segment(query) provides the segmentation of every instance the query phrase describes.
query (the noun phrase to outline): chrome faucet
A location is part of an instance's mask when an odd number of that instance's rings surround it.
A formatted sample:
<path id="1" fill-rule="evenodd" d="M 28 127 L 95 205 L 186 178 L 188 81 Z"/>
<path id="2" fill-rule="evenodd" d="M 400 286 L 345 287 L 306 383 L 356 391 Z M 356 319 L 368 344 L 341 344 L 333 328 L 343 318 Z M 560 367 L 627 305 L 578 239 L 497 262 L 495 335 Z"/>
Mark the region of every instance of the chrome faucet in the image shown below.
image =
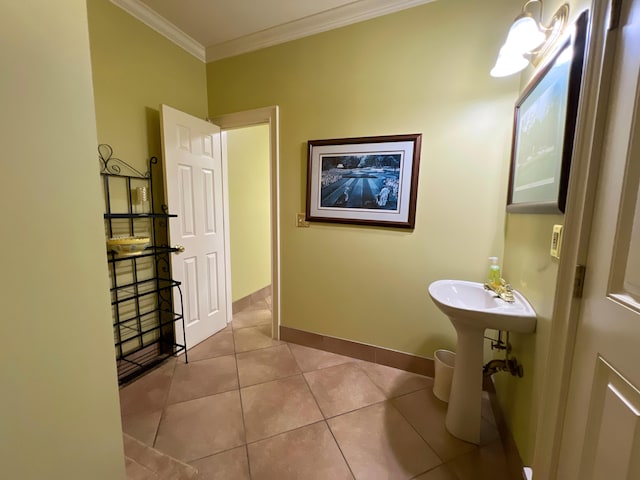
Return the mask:
<path id="1" fill-rule="evenodd" d="M 483 287 L 487 290 L 493 291 L 496 295 L 496 296 L 509 303 L 514 303 L 515 299 L 513 295 L 513 289 L 511 285 L 501 278 L 499 284 L 493 284 L 486 282 Z"/>

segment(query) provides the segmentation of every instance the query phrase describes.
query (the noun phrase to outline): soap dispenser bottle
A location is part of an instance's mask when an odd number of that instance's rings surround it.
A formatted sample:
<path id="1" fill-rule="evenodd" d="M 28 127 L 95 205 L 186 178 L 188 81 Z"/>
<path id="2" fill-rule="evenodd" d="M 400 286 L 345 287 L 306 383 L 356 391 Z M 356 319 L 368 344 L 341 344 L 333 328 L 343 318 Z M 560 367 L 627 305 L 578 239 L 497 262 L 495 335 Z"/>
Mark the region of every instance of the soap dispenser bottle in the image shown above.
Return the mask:
<path id="1" fill-rule="evenodd" d="M 488 282 L 490 286 L 496 287 L 501 284 L 501 269 L 498 263 L 498 257 L 489 257 L 489 261 Z"/>

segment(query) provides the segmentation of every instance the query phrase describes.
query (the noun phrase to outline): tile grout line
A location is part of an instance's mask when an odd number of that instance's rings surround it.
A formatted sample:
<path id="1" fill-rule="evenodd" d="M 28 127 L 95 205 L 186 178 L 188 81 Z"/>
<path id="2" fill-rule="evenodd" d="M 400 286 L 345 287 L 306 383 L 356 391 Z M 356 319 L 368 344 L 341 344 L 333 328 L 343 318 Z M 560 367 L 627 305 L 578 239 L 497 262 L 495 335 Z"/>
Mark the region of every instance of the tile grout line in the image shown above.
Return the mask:
<path id="1" fill-rule="evenodd" d="M 205 455 L 204 456 L 195 458 L 186 462 L 184 460 L 180 460 L 181 462 L 186 463 L 190 465 L 193 462 L 197 462 L 202 460 L 205 459 L 229 452 L 242 447 L 246 445 L 247 444 L 240 444 L 242 445 L 238 445 L 221 450 L 214 453 L 212 453 Z"/>
<path id="2" fill-rule="evenodd" d="M 287 434 L 321 423 L 325 422 L 325 418 L 319 420 L 311 422 L 311 423 L 294 427 L 294 428 L 277 433 L 271 434 L 263 438 L 251 441 L 246 443 L 246 446 L 253 445 L 275 438 L 279 436 Z M 233 448 L 238 448 L 237 446 Z"/>
<path id="3" fill-rule="evenodd" d="M 259 350 L 262 350 L 283 344 L 285 342 L 281 340 L 275 340 L 269 337 L 274 343 L 266 346 L 255 348 L 250 349 L 238 352 L 236 349 L 235 353 L 246 353 Z M 267 324 L 246 327 L 235 329 L 232 328 L 233 332 L 242 330 L 246 330 L 252 328 L 258 328 L 269 325 Z M 235 348 L 235 334 L 234 336 L 234 350 Z"/>
<path id="4" fill-rule="evenodd" d="M 274 378 L 274 379 L 262 382 L 249 385 L 246 385 L 240 386 L 240 389 L 244 389 L 251 388 L 264 385 L 273 382 L 290 379 L 299 375 L 303 375 L 302 371 L 294 374 L 288 375 L 282 377 Z"/>
<path id="5" fill-rule="evenodd" d="M 398 408 L 392 403 L 390 398 L 389 402 L 393 407 L 405 420 L 411 427 L 415 432 L 425 443 L 433 452 L 440 461 L 440 465 L 434 466 L 432 469 L 437 467 L 446 463 L 444 459 L 441 456 L 433 447 L 429 442 L 417 429 L 406 415 Z M 417 393 L 415 392 L 411 392 L 397 397 L 394 398 L 400 398 Z M 425 391 L 428 387 L 424 389 Z M 422 472 L 421 474 L 426 472 Z"/>
<path id="6" fill-rule="evenodd" d="M 217 354 L 213 353 L 213 356 L 208 356 L 203 358 L 199 358 L 194 360 L 190 360 L 188 364 L 194 364 L 205 361 L 232 355 L 235 354 L 235 346 L 234 348 L 234 352 L 230 353 Z M 212 336 L 206 339 L 202 342 L 194 347 L 192 348 L 196 348 L 199 346 L 203 343 L 207 342 L 212 337 L 221 333 L 223 333 L 222 329 L 221 331 L 217 332 Z M 231 332 L 227 332 L 232 336 L 232 340 L 233 342 L 233 337 L 232 330 Z"/>
<path id="7" fill-rule="evenodd" d="M 430 472 L 442 467 L 446 467 L 449 472 L 455 477 L 455 480 L 464 480 L 459 477 L 456 472 L 447 467 L 445 466 L 447 466 L 449 462 L 444 463 L 444 462 L 439 465 L 437 465 L 431 468 L 412 477 L 411 478 L 410 480 L 414 480 L 423 475 Z"/>
<path id="8" fill-rule="evenodd" d="M 248 448 L 249 445 L 247 433 L 247 429 L 242 398 L 242 390 L 239 386 L 238 391 L 238 395 L 241 413 L 243 425 L 244 438 L 244 442 L 243 444 L 247 461 L 247 467 L 250 480 L 252 478 L 251 469 L 251 465 Z"/>
<path id="9" fill-rule="evenodd" d="M 462 452 L 445 461 L 437 451 L 433 447 L 426 438 L 423 437 L 410 420 L 410 419 L 406 417 L 400 409 L 393 405 L 394 407 L 407 422 L 411 427 L 429 447 L 434 453 L 441 461 L 441 463 L 426 471 L 419 474 L 418 476 L 435 469 L 441 466 L 445 466 L 450 464 L 454 461 L 466 455 L 469 455 L 480 449 L 480 445 L 476 445 L 474 450 Z M 417 393 L 415 392 L 410 392 L 394 398 L 400 398 Z M 428 387 L 423 389 L 428 391 Z M 458 477 L 456 473 L 454 472 L 452 473 Z"/>
<path id="10" fill-rule="evenodd" d="M 359 362 L 354 362 L 359 371 L 360 371 L 365 374 L 365 375 L 374 386 L 381 392 L 383 396 L 386 400 L 390 400 L 391 397 L 388 397 L 386 392 L 382 390 L 382 389 L 367 372 L 366 370 L 362 368 L 359 364 Z M 371 363 L 373 362 L 369 362 L 367 363 Z"/>
<path id="11" fill-rule="evenodd" d="M 159 420 L 155 430 L 153 441 L 151 447 L 157 450 L 155 446 L 158 438 L 160 427 L 165 416 L 165 412 L 167 407 L 167 403 L 173 382 L 174 377 L 178 362 L 178 357 L 176 357 L 171 373 L 171 377 L 164 399 Z"/>
<path id="12" fill-rule="evenodd" d="M 223 390 L 215 393 L 206 394 L 199 396 L 192 397 L 185 400 L 181 400 L 167 405 L 169 407 L 197 400 L 201 400 L 210 397 L 232 392 L 239 389 L 239 387 L 234 387 L 227 390 Z"/>
<path id="13" fill-rule="evenodd" d="M 248 443 L 246 422 L 245 417 L 243 404 L 242 399 L 242 388 L 240 385 L 240 379 L 238 367 L 238 361 L 237 357 L 238 353 L 236 349 L 236 343 L 233 325 L 233 317 L 231 322 L 230 322 L 232 330 L 232 337 L 234 352 L 234 356 L 236 368 L 236 374 L 238 381 L 238 395 L 241 414 L 243 424 L 244 442 L 243 447 L 244 445 L 246 459 L 247 463 L 247 469 L 249 477 L 249 480 L 251 480 L 252 476 L 251 471 L 251 465 L 248 448 Z"/>
<path id="14" fill-rule="evenodd" d="M 249 444 L 245 443 L 244 448 L 246 461 L 247 463 L 247 471 L 249 479 L 250 480 L 252 479 L 251 466 L 250 458 L 249 457 L 248 445 Z M 245 442 L 246 440 L 246 431 L 245 433 Z M 244 423 L 244 419 L 243 417 L 243 421 Z"/>
<path id="15" fill-rule="evenodd" d="M 332 437 L 344 460 L 346 465 L 354 480 L 356 479 L 356 476 L 352 469 L 352 468 L 347 459 L 340 444 L 337 439 L 326 418 L 325 417 L 324 421 Z"/>
<path id="16" fill-rule="evenodd" d="M 305 375 L 303 371 L 302 376 L 308 389 L 311 394 L 313 399 L 316 404 L 318 409 L 323 417 L 322 421 L 325 425 L 330 433 L 346 465 L 354 480 L 357 479 L 353 471 L 351 466 L 348 461 L 328 422 L 328 420 L 325 414 L 321 408 L 315 395 L 313 392 Z M 295 360 L 295 356 L 291 353 L 294 358 Z M 312 371 L 318 371 L 317 369 Z M 292 350 L 289 348 L 290 352 Z M 299 368 L 301 366 L 298 364 Z"/>
<path id="17" fill-rule="evenodd" d="M 267 322 L 261 322 L 263 323 L 258 323 L 251 325 L 239 326 L 234 329 L 235 330 L 242 330 L 248 328 L 252 328 L 264 326 L 270 326 L 271 324 Z"/>
<path id="18" fill-rule="evenodd" d="M 306 378 L 305 374 L 317 372 L 328 369 L 354 363 L 362 373 L 364 373 L 374 386 L 381 392 L 384 399 L 377 402 L 375 402 L 350 410 L 328 417 L 325 416 L 321 408 L 320 410 L 326 420 L 335 418 L 352 413 L 358 410 L 366 408 L 383 403 L 388 402 L 390 403 L 393 399 L 412 394 L 421 390 L 425 390 L 430 387 L 417 388 L 416 390 L 392 397 L 387 397 L 386 394 L 367 373 L 365 370 L 360 367 L 359 362 L 366 362 L 374 364 L 374 362 L 367 362 L 369 361 L 354 358 L 353 361 L 349 361 L 344 363 L 307 371 L 302 373 L 313 396 L 317 404 L 317 400 Z M 409 421 L 405 418 L 409 424 L 413 427 Z M 433 448 L 425 441 L 433 451 Z M 312 348 L 311 346 L 306 348 Z"/>

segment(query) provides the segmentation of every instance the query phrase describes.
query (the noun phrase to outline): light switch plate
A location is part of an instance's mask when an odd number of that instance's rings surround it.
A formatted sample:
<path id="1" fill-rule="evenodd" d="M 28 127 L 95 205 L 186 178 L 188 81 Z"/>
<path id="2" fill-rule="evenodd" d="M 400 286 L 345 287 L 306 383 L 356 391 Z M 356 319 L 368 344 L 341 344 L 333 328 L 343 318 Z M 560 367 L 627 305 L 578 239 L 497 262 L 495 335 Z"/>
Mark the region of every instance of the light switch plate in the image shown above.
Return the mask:
<path id="1" fill-rule="evenodd" d="M 554 225 L 552 233 L 552 238 L 551 242 L 550 255 L 556 259 L 560 259 L 561 248 L 562 240 L 562 233 L 563 225 Z"/>
<path id="2" fill-rule="evenodd" d="M 296 226 L 300 228 L 308 228 L 310 225 L 310 223 L 306 221 L 306 217 L 304 213 L 297 213 L 296 216 Z"/>

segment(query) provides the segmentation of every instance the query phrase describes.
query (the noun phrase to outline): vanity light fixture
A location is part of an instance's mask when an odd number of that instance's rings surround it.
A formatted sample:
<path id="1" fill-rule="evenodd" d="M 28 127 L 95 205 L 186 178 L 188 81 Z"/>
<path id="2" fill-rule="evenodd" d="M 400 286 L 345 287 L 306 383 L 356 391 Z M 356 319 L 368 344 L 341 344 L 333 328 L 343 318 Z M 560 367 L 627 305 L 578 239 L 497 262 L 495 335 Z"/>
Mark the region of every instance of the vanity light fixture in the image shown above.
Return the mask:
<path id="1" fill-rule="evenodd" d="M 528 0 L 523 7 L 521 12 L 515 19 L 509 30 L 505 44 L 501 47 L 497 61 L 490 73 L 492 77 L 500 77 L 512 75 L 526 68 L 531 61 L 535 66 L 542 57 L 549 51 L 566 26 L 569 12 L 569 5 L 565 4 L 558 8 L 552 17 L 549 26 L 545 26 L 542 22 L 542 11 L 543 5 L 542 0 Z M 535 19 L 528 7 L 537 3 L 539 7 L 539 20 Z"/>

